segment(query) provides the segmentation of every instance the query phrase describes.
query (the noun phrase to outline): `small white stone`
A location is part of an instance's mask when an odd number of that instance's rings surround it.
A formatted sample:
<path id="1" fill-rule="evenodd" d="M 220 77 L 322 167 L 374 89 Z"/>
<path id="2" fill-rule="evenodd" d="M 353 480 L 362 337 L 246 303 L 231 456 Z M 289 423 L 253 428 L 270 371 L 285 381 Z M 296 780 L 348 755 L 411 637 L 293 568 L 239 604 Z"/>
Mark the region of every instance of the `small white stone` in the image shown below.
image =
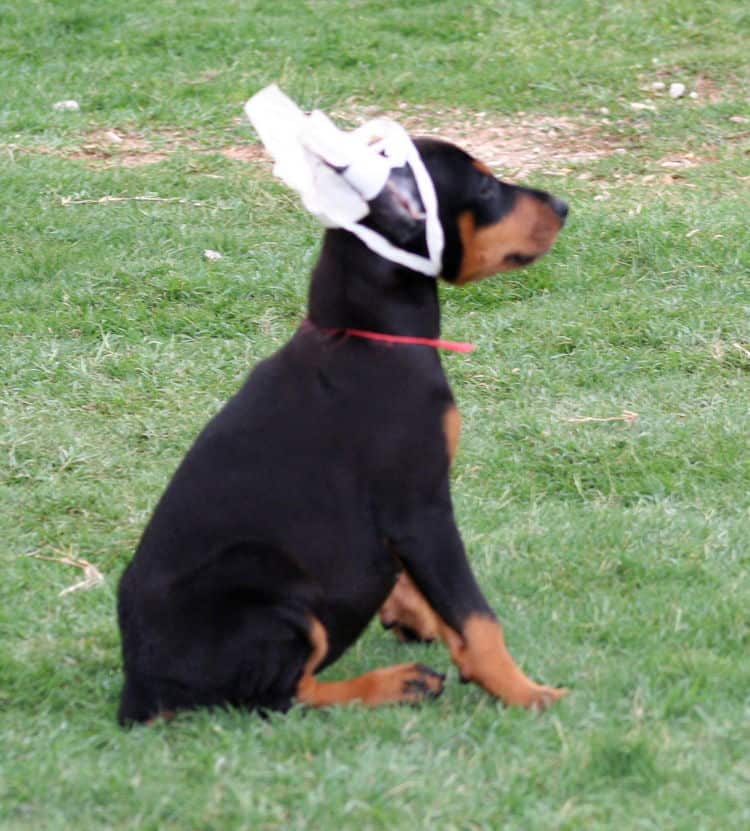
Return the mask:
<path id="1" fill-rule="evenodd" d="M 666 88 L 666 84 L 665 83 L 660 81 L 656 81 L 651 84 L 651 89 L 654 91 L 662 91 Z"/>
<path id="2" fill-rule="evenodd" d="M 610 111 L 608 107 L 601 107 L 599 111 L 602 115 L 607 115 L 611 112 Z"/>
<path id="3" fill-rule="evenodd" d="M 656 107 L 652 104 L 644 102 L 631 102 L 630 106 L 632 110 L 637 111 L 649 111 L 656 112 Z"/>
<path id="4" fill-rule="evenodd" d="M 54 103 L 53 108 L 54 111 L 79 111 L 80 107 L 79 103 L 75 100 L 70 99 L 68 100 L 61 100 Z"/>
<path id="5" fill-rule="evenodd" d="M 677 99 L 681 97 L 685 94 L 686 88 L 684 84 L 678 82 L 670 83 L 669 90 L 669 94 L 672 99 Z"/>
<path id="6" fill-rule="evenodd" d="M 729 118 L 730 122 L 742 124 L 750 122 L 750 118 L 738 115 L 734 115 Z"/>
<path id="7" fill-rule="evenodd" d="M 689 97 L 694 100 L 695 100 L 699 98 L 699 96 L 698 92 L 694 91 L 692 91 L 689 93 Z"/>
<path id="8" fill-rule="evenodd" d="M 206 260 L 211 261 L 217 261 L 222 259 L 222 254 L 217 251 L 209 249 L 205 249 L 203 252 L 203 256 Z"/>

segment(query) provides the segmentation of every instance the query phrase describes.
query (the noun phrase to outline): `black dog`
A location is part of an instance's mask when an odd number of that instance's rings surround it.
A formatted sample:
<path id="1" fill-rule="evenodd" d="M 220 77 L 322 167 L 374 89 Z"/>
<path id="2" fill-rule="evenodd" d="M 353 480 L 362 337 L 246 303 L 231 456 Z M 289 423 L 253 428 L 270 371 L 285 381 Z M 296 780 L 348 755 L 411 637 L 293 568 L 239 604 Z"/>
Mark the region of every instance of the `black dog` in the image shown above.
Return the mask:
<path id="1" fill-rule="evenodd" d="M 434 345 L 380 343 L 350 329 L 434 339 L 440 334 L 437 281 L 380 257 L 345 230 L 328 230 L 311 280 L 308 318 L 286 346 L 256 367 L 242 388 L 207 425 L 179 467 L 146 528 L 136 554 L 120 580 L 118 609 L 126 677 L 118 716 L 121 723 L 142 722 L 185 708 L 216 705 L 285 710 L 296 701 L 315 706 L 358 700 L 366 705 L 418 701 L 441 693 L 444 677 L 418 664 L 399 665 L 340 682 L 319 682 L 314 675 L 335 660 L 353 643 L 380 608 L 382 621 L 404 635 L 442 638 L 464 680 L 474 681 L 509 705 L 544 707 L 565 691 L 536 685 L 523 674 L 506 650 L 501 628 L 473 578 L 454 519 L 449 490 L 449 470 L 461 423 Z M 500 182 L 486 167 L 452 144 L 424 139 L 415 142 L 435 186 L 445 241 L 442 278 L 458 285 L 529 263 L 549 249 L 565 220 L 568 206 L 546 193 Z M 408 206 L 420 198 L 407 167 L 372 202 L 367 222 L 399 245 L 425 255 L 424 220 Z"/>

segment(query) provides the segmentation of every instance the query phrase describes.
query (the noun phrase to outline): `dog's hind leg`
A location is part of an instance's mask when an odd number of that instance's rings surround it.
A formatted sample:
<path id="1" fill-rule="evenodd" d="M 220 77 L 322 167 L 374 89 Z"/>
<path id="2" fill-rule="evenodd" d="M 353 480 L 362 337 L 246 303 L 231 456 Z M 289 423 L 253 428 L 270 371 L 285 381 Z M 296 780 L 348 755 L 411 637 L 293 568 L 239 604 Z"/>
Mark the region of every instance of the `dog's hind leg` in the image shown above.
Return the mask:
<path id="1" fill-rule="evenodd" d="M 251 541 L 241 541 L 226 548 L 201 567 L 189 570 L 168 582 L 131 570 L 121 583 L 120 608 L 125 674 L 119 717 L 120 723 L 148 722 L 167 713 L 198 707 L 229 705 L 248 709 L 286 710 L 293 704 L 296 690 L 310 653 L 309 620 L 319 598 L 319 587 L 288 553 Z"/>
<path id="2" fill-rule="evenodd" d="M 297 688 L 296 698 L 301 703 L 315 707 L 322 707 L 344 703 L 355 702 L 368 706 L 376 706 L 389 703 L 418 703 L 426 699 L 438 697 L 442 693 L 445 676 L 417 663 L 403 664 L 375 670 L 345 681 L 318 681 L 313 674 L 325 657 L 328 646 L 327 634 L 322 624 L 312 617 L 309 634 L 312 651 L 303 672 Z"/>

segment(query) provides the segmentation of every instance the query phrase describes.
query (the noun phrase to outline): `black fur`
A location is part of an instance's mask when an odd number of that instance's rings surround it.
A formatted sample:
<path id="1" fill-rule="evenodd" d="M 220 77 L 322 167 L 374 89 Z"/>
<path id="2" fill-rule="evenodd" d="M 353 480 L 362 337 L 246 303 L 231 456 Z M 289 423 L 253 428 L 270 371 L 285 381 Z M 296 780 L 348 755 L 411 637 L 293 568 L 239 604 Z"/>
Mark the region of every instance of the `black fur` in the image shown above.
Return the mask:
<path id="1" fill-rule="evenodd" d="M 125 678 L 119 714 L 120 723 L 141 722 L 175 709 L 228 704 L 244 708 L 288 709 L 311 649 L 308 635 L 311 615 L 324 625 L 330 646 L 322 667 L 334 662 L 355 640 L 387 597 L 400 568 L 405 567 L 442 619 L 458 629 L 468 613 L 490 611 L 471 573 L 452 514 L 443 416 L 453 399 L 436 349 L 424 346 L 392 346 L 326 332 L 343 326 L 432 338 L 439 335 L 440 319 L 436 281 L 378 257 L 347 231 L 327 231 L 310 288 L 308 320 L 282 349 L 256 366 L 241 389 L 206 426 L 170 481 L 121 580 L 118 600 Z M 512 208 L 518 190 L 482 173 L 464 151 L 439 141 L 421 141 L 418 145 L 436 187 L 446 241 L 444 277 L 455 280 L 465 255 L 456 222 L 460 212 L 471 211 L 480 226 L 501 220 Z M 423 234 L 415 233 L 414 251 L 423 248 Z"/>

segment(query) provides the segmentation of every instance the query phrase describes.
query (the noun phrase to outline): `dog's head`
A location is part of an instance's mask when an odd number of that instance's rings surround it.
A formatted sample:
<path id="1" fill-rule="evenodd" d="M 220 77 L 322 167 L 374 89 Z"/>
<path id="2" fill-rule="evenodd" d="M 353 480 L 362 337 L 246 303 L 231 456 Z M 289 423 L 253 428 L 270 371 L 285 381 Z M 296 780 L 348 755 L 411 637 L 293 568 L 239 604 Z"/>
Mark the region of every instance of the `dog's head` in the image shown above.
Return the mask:
<path id="1" fill-rule="evenodd" d="M 565 221 L 568 211 L 568 204 L 546 192 L 510 184 L 497 179 L 489 168 L 453 144 L 433 139 L 416 139 L 415 143 L 435 187 L 440 220 L 445 238 L 441 276 L 451 283 L 462 284 L 530 264 L 549 250 Z M 399 246 L 422 254 L 426 251 L 424 212 L 415 180 L 406 166 L 393 171 L 386 188 L 370 203 L 370 213 L 364 223 L 379 230 Z"/>

